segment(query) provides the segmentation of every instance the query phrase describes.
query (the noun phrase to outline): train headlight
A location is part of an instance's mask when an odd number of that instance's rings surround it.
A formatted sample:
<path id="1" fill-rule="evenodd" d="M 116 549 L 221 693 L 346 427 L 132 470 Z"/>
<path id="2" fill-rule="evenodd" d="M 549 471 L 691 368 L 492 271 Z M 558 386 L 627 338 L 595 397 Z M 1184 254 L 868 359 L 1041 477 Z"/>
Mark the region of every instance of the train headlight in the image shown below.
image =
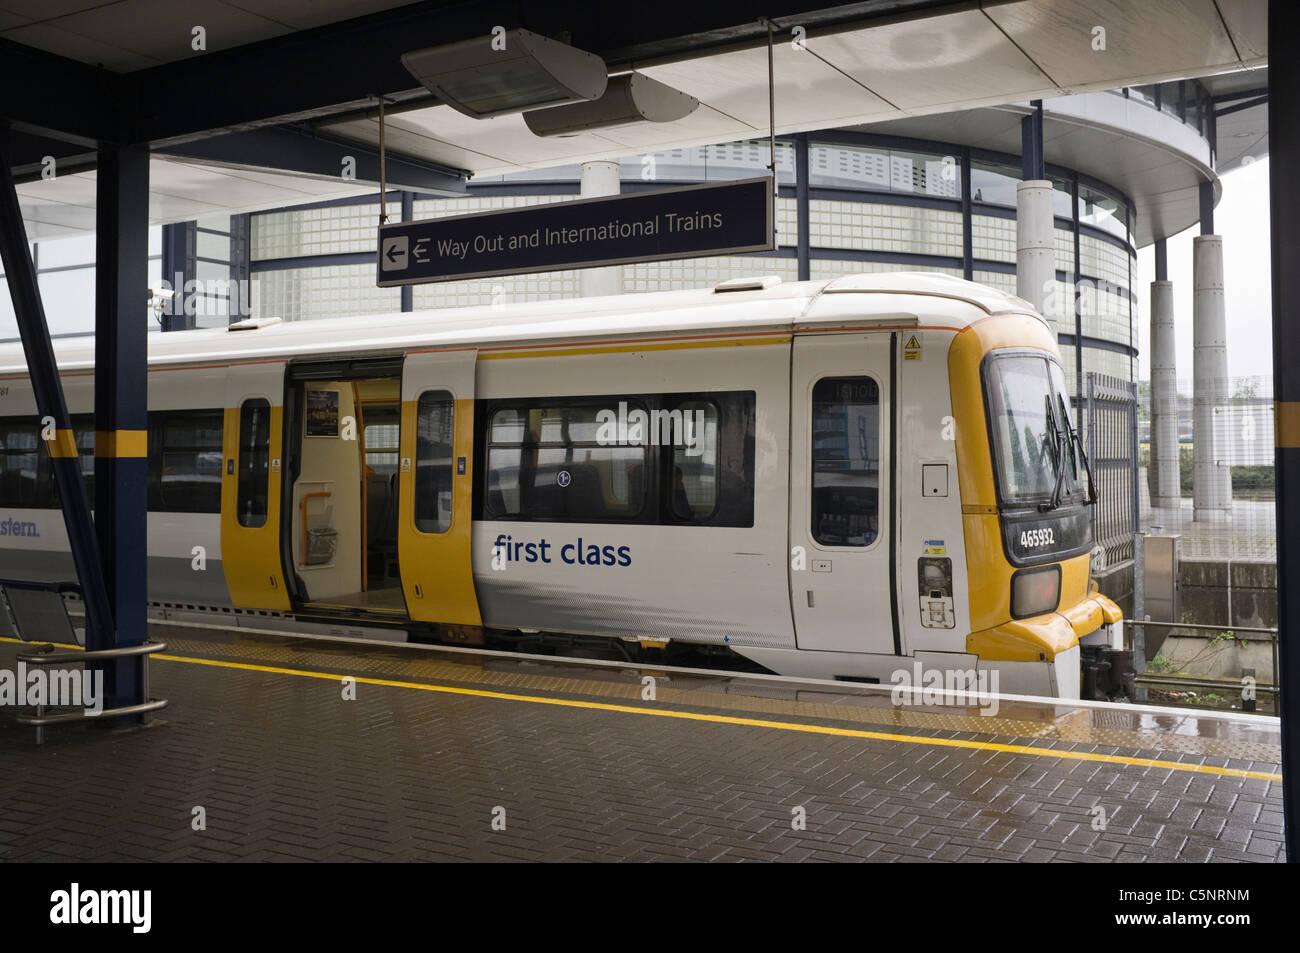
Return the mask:
<path id="1" fill-rule="evenodd" d="M 1059 603 L 1061 583 L 1061 571 L 1058 564 L 1034 569 L 1017 572 L 1013 575 L 1011 583 L 1011 614 L 1013 619 L 1021 619 L 1045 614 L 1056 610 Z"/>

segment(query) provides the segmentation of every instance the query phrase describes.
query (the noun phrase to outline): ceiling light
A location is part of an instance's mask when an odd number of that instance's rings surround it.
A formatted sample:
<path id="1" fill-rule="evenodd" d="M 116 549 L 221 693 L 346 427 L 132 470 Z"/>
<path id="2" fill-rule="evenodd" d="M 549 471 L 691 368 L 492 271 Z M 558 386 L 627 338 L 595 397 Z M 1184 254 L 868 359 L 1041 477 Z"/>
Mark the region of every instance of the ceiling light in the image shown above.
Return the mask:
<path id="1" fill-rule="evenodd" d="M 604 94 L 596 101 L 583 102 L 526 112 L 524 118 L 530 130 L 538 136 L 557 136 L 639 122 L 672 122 L 690 115 L 699 105 L 698 99 L 641 74 L 627 73 L 610 78 Z"/>
<path id="2" fill-rule="evenodd" d="M 477 118 L 578 101 L 598 99 L 605 91 L 609 76 L 602 58 L 524 29 L 515 30 L 403 54 L 401 60 L 409 72 L 440 99 L 466 115 Z"/>

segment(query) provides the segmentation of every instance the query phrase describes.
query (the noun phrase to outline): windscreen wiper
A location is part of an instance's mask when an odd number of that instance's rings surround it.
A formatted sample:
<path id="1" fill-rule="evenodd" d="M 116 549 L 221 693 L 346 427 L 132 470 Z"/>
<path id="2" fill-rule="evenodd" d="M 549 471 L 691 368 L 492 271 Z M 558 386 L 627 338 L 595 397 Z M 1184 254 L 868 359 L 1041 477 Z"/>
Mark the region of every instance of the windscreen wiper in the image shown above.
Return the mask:
<path id="1" fill-rule="evenodd" d="M 1049 431 L 1049 435 L 1053 443 L 1056 456 L 1056 477 L 1050 501 L 1038 504 L 1038 511 L 1043 512 L 1057 509 L 1060 504 L 1060 499 L 1063 486 L 1065 458 L 1064 456 L 1065 436 L 1057 422 L 1055 408 L 1052 401 L 1052 396 L 1050 392 L 1045 398 L 1046 408 L 1046 420 Z M 1066 427 L 1070 426 L 1066 420 Z"/>
<path id="2" fill-rule="evenodd" d="M 1085 505 L 1096 504 L 1095 486 L 1090 461 L 1083 446 L 1081 438 L 1076 430 L 1070 425 L 1068 414 L 1065 414 L 1065 421 L 1072 447 L 1074 447 L 1077 455 L 1076 459 L 1082 462 L 1087 482 L 1087 493 L 1084 501 Z M 1058 397 L 1062 405 L 1062 410 L 1064 414 L 1063 397 Z"/>

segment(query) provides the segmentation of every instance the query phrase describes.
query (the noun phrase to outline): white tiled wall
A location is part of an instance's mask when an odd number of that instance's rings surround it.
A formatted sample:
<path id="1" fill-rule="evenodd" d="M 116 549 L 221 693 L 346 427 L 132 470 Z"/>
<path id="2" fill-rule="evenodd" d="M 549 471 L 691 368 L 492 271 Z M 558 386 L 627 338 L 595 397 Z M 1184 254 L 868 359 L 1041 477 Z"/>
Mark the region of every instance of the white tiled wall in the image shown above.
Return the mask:
<path id="1" fill-rule="evenodd" d="M 396 311 L 400 309 L 400 291 L 396 288 L 376 288 L 375 283 L 375 266 L 371 264 L 331 266 L 256 272 L 252 283 L 254 315 L 260 317 L 278 316 L 288 321 Z"/>
<path id="2" fill-rule="evenodd" d="M 962 229 L 960 213 L 945 210 L 849 201 L 812 200 L 810 204 L 810 243 L 813 247 L 864 249 L 960 257 L 962 253 Z M 1012 254 L 1014 261 L 1014 231 Z"/>
<path id="3" fill-rule="evenodd" d="M 972 215 L 972 254 L 974 258 L 1015 264 L 1016 259 L 1016 225 L 1014 220 L 990 216 Z M 957 254 L 961 255 L 960 240 Z"/>
<path id="4" fill-rule="evenodd" d="M 924 267 L 900 263 L 852 261 L 813 259 L 810 263 L 810 279 L 815 280 L 829 279 L 845 274 L 874 273 L 885 273 L 903 271 L 917 271 L 947 274 L 956 277 L 962 277 L 961 269 L 934 267 Z"/>
<path id="5" fill-rule="evenodd" d="M 376 247 L 378 204 L 363 204 L 258 214 L 252 217 L 250 259 L 254 261 L 351 252 L 373 252 Z"/>

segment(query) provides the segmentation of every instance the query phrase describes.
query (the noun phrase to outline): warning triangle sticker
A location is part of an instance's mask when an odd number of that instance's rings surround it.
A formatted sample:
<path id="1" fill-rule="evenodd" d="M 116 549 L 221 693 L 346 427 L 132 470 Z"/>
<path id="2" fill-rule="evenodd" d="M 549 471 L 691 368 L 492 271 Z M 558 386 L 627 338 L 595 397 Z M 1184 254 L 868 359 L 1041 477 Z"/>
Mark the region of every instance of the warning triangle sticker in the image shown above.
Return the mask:
<path id="1" fill-rule="evenodd" d="M 920 345 L 915 335 L 911 335 L 905 345 L 905 349 L 919 349 Z"/>

